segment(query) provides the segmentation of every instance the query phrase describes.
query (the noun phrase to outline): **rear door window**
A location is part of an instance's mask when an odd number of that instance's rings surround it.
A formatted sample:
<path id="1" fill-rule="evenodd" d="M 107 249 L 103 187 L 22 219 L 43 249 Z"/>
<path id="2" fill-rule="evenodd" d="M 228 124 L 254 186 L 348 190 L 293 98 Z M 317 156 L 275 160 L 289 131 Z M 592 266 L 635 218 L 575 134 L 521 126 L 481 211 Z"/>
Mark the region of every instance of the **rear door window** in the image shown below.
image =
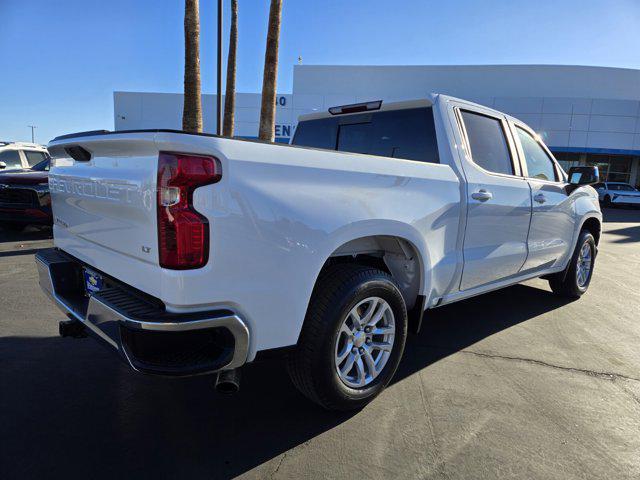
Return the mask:
<path id="1" fill-rule="evenodd" d="M 50 161 L 48 157 L 47 159 L 32 167 L 32 170 L 39 171 L 49 171 L 50 169 Z"/>
<path id="2" fill-rule="evenodd" d="M 23 151 L 27 159 L 28 164 L 31 168 L 32 167 L 45 160 L 46 158 L 46 154 L 42 152 L 38 151 L 33 151 L 25 150 Z"/>
<path id="3" fill-rule="evenodd" d="M 461 111 L 462 116 L 467 134 L 471 157 L 474 163 L 487 171 L 496 173 L 514 175 L 514 170 L 512 160 L 502 124 L 499 119 L 481 114 L 468 111 Z"/>

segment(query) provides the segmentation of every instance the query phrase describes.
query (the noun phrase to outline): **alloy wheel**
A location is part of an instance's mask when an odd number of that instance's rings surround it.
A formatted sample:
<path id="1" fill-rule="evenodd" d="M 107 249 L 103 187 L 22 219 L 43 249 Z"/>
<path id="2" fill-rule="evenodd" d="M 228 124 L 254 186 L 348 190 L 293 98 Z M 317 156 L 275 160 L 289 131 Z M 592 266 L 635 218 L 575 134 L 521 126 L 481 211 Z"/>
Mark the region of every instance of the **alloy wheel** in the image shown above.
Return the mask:
<path id="1" fill-rule="evenodd" d="M 591 247 L 588 242 L 585 242 L 581 248 L 578 256 L 576 272 L 576 277 L 579 288 L 584 288 L 588 282 L 591 273 L 592 259 L 592 254 Z"/>
<path id="2" fill-rule="evenodd" d="M 342 322 L 335 344 L 335 367 L 339 377 L 343 383 L 352 388 L 361 388 L 369 385 L 381 373 L 388 361 L 393 348 L 395 333 L 395 318 L 389 303 L 380 297 L 370 297 L 361 301 L 351 309 Z"/>

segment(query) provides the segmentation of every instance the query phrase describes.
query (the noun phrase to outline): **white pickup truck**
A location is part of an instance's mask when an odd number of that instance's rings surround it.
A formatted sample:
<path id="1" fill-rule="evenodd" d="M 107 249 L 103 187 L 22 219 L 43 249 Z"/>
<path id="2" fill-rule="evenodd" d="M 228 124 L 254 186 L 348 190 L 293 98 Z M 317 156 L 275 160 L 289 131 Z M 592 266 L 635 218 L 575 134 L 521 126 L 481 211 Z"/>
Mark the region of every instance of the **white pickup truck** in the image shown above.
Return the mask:
<path id="1" fill-rule="evenodd" d="M 401 359 L 408 331 L 419 329 L 424 311 L 543 275 L 556 293 L 577 298 L 586 291 L 592 275 L 602 221 L 596 191 L 588 185 L 599 181 L 596 167 L 574 167 L 567 176 L 537 135 L 521 121 L 486 107 L 442 95 L 434 95 L 425 100 L 385 104 L 379 101 L 339 107 L 301 117 L 291 146 L 163 130 L 79 133 L 56 138 L 48 146 L 54 163 L 50 173 L 55 247 L 37 254 L 41 286 L 68 316 L 60 325 L 61 335 L 93 335 L 112 347 L 137 371 L 162 375 L 190 375 L 216 372 L 220 390 L 236 390 L 239 366 L 278 353 L 285 355 L 292 381 L 303 394 L 327 409 L 357 409 L 373 399 L 390 381 Z"/>

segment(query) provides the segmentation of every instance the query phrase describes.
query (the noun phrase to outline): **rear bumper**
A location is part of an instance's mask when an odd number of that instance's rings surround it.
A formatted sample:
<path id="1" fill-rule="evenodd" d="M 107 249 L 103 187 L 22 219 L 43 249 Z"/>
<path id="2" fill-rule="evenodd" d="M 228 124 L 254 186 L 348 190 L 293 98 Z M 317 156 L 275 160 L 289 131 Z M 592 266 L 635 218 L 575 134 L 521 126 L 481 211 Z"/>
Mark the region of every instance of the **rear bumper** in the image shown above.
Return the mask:
<path id="1" fill-rule="evenodd" d="M 83 263 L 57 249 L 48 249 L 38 252 L 36 259 L 41 287 L 68 317 L 81 323 L 90 335 L 100 340 L 121 355 L 134 370 L 152 374 L 178 376 L 203 374 L 240 367 L 247 359 L 249 344 L 249 330 L 240 317 L 228 310 L 218 310 L 185 314 L 173 314 L 165 311 L 163 305 L 156 299 L 150 298 L 132 288 L 110 279 L 106 288 L 90 296 L 85 296 L 82 271 Z"/>

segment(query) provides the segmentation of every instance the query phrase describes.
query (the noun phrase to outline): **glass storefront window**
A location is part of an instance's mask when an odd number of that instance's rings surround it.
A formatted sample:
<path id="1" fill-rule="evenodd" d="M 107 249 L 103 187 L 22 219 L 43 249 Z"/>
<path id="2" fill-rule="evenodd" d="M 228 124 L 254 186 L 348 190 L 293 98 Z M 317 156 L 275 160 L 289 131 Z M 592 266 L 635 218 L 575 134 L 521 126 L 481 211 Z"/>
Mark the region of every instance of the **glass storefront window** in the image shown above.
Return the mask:
<path id="1" fill-rule="evenodd" d="M 629 182 L 631 170 L 631 162 L 634 157 L 625 155 L 611 155 L 589 154 L 586 160 L 588 165 L 593 165 L 598 166 L 600 173 L 600 178 L 602 181 L 621 182 Z"/>
<path id="2" fill-rule="evenodd" d="M 620 172 L 627 173 L 630 171 L 631 163 L 631 158 L 623 157 L 622 158 L 618 157 L 611 157 L 610 164 L 610 170 L 613 172 Z"/>

